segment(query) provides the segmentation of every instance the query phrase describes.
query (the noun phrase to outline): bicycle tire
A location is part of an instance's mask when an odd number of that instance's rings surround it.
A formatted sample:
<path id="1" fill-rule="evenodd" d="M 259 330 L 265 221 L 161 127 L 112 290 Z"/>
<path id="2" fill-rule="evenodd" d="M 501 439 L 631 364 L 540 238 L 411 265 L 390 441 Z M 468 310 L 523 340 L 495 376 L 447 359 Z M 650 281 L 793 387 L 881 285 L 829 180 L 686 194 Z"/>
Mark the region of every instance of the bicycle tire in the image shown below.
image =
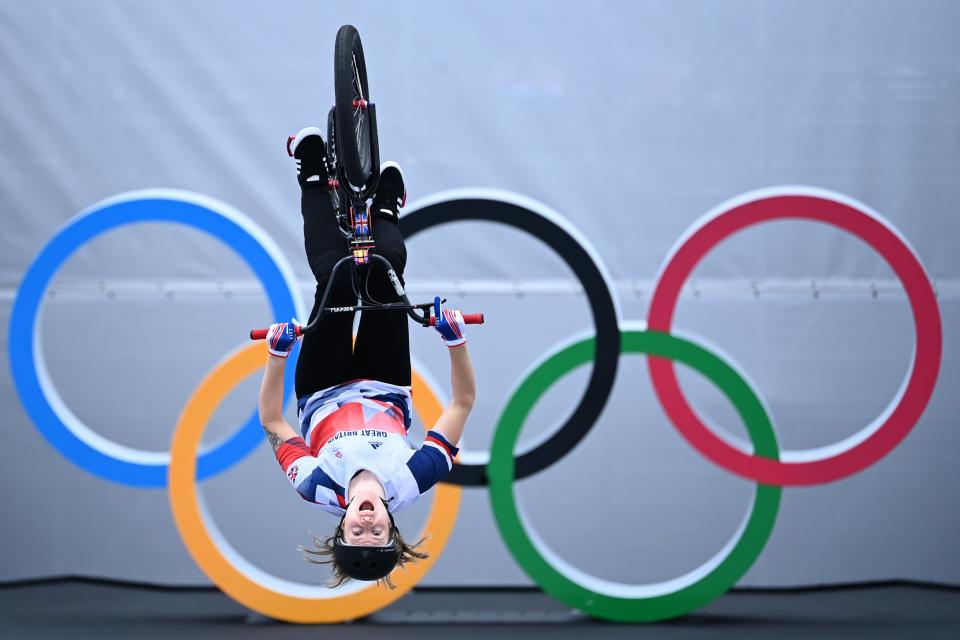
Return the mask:
<path id="1" fill-rule="evenodd" d="M 370 100 L 367 76 L 361 40 L 357 29 L 351 25 L 344 25 L 339 29 L 336 37 L 334 62 L 336 141 L 338 159 L 344 171 L 344 176 L 351 187 L 358 191 L 369 182 L 373 168 L 371 141 L 373 137 L 371 129 L 374 125 L 366 108 L 354 108 L 354 100 Z"/>

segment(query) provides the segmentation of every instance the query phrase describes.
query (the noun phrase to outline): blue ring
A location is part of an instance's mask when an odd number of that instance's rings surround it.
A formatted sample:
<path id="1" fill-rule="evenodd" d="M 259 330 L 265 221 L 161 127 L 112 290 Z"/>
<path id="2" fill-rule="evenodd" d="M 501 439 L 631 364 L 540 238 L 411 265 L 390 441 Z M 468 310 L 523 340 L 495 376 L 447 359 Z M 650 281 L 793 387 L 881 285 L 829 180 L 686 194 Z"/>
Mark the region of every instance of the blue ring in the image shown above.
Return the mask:
<path id="1" fill-rule="evenodd" d="M 27 413 L 44 436 L 60 453 L 85 470 L 108 480 L 139 487 L 166 487 L 168 464 L 137 462 L 119 459 L 93 447 L 75 434 L 51 405 L 38 376 L 37 329 L 38 314 L 46 288 L 58 269 L 79 247 L 100 234 L 112 229 L 139 222 L 172 222 L 187 225 L 218 238 L 239 254 L 260 279 L 266 291 L 275 318 L 288 319 L 296 315 L 296 305 L 291 285 L 274 256 L 255 235 L 256 228 L 240 214 L 223 206 L 223 212 L 209 207 L 220 204 L 211 199 L 182 192 L 159 195 L 127 194 L 133 199 L 111 199 L 95 206 L 71 220 L 52 238 L 35 259 L 25 274 L 12 309 L 8 341 L 10 362 L 14 383 Z M 203 479 L 224 471 L 250 453 L 263 440 L 257 410 L 250 417 L 237 432 L 199 457 L 197 478 Z M 284 387 L 284 399 L 289 398 L 293 383 L 292 371 L 296 358 L 290 357 Z"/>

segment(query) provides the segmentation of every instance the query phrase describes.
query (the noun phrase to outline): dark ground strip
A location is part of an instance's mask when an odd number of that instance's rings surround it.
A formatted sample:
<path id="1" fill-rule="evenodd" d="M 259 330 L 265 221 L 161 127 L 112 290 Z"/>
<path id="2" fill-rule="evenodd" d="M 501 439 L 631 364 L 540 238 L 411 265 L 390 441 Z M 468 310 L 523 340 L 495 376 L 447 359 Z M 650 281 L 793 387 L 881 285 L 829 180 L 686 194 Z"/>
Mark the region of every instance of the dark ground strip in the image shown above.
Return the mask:
<path id="1" fill-rule="evenodd" d="M 289 625 L 252 613 L 215 589 L 167 589 L 73 580 L 4 586 L 0 590 L 0 637 L 39 640 L 47 638 L 194 638 L 342 638 L 353 640 L 388 637 L 392 640 L 456 637 L 460 640 L 521 637 L 584 638 L 818 638 L 960 638 L 960 590 L 910 585 L 888 585 L 784 591 L 733 591 L 696 613 L 671 621 L 648 625 L 623 625 L 590 620 L 536 590 L 421 590 L 408 595 L 389 607 L 353 624 L 322 626 Z"/>

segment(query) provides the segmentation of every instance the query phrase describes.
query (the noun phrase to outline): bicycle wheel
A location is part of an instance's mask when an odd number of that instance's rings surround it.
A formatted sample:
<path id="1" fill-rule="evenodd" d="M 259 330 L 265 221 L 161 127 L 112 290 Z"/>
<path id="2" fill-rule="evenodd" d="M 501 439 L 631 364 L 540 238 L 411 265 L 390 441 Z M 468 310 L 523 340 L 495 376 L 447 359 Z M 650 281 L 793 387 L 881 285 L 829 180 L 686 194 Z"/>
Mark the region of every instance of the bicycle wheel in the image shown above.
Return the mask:
<path id="1" fill-rule="evenodd" d="M 334 71 L 336 106 L 335 110 L 337 154 L 347 180 L 357 191 L 368 182 L 372 171 L 371 127 L 375 126 L 371 121 L 366 106 L 370 98 L 364 57 L 361 40 L 357 29 L 351 25 L 343 25 L 336 35 Z"/>

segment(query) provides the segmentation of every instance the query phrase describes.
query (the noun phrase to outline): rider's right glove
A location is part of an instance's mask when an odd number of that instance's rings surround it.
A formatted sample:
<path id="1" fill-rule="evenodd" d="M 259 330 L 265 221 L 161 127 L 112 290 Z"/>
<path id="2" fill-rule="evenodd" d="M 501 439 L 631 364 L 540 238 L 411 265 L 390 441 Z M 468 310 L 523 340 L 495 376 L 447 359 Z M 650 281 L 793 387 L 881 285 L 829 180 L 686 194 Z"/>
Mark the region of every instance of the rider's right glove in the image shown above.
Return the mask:
<path id="1" fill-rule="evenodd" d="M 445 344 L 449 347 L 455 347 L 463 344 L 467 341 L 463 333 L 463 328 L 465 322 L 461 313 L 459 310 L 442 309 L 439 295 L 434 301 L 434 315 L 436 319 L 435 328 L 441 335 Z"/>
<path id="2" fill-rule="evenodd" d="M 266 338 L 269 354 L 276 356 L 286 358 L 289 354 L 299 336 L 297 330 L 297 323 L 292 320 L 289 322 L 275 323 L 270 326 Z"/>

